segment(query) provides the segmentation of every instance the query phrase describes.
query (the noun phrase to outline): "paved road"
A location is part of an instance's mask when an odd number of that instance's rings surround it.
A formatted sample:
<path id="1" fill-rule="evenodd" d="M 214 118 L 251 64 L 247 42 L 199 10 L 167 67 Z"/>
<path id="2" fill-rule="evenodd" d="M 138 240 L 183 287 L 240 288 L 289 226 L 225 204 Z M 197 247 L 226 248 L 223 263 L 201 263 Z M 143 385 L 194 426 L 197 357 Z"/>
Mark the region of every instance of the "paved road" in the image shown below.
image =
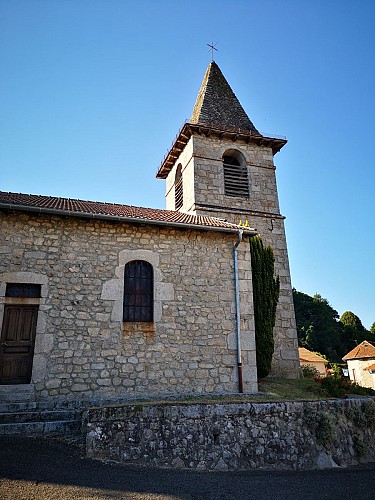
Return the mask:
<path id="1" fill-rule="evenodd" d="M 172 500 L 206 500 L 261 499 L 347 500 L 352 499 L 375 500 L 375 464 L 357 468 L 294 472 L 245 471 L 237 472 L 202 472 L 133 467 L 110 463 L 104 463 L 80 457 L 79 449 L 61 442 L 19 437 L 0 437 L 0 499 L 23 500 L 103 499 Z"/>

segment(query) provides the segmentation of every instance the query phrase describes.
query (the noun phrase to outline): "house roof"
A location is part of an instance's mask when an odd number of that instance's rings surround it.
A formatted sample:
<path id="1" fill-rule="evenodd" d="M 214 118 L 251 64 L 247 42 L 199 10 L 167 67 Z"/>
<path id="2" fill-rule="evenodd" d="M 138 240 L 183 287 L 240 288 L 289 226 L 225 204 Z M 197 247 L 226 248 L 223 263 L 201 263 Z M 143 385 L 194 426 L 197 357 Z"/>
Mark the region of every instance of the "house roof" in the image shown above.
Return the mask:
<path id="1" fill-rule="evenodd" d="M 327 364 L 328 362 L 327 360 L 320 356 L 302 347 L 303 348 L 298 348 L 300 362 L 304 361 L 307 362 L 318 362 Z"/>
<path id="2" fill-rule="evenodd" d="M 191 124 L 203 124 L 226 129 L 237 129 L 259 133 L 247 115 L 233 91 L 216 63 L 212 60 L 207 69 L 197 97 L 190 121 Z"/>
<path id="3" fill-rule="evenodd" d="M 185 123 L 182 127 L 171 147 L 162 162 L 156 174 L 156 178 L 166 178 L 192 135 L 214 136 L 220 139 L 227 138 L 234 142 L 238 140 L 254 143 L 271 148 L 274 155 L 287 143 L 286 137 L 265 137 L 255 127 L 244 110 L 218 66 L 215 62 L 211 62 L 207 69 L 189 122 Z"/>
<path id="4" fill-rule="evenodd" d="M 375 358 L 375 348 L 371 343 L 367 341 L 363 341 L 362 343 L 357 346 L 343 357 L 342 359 L 345 360 L 358 359 L 371 358 Z"/>
<path id="5" fill-rule="evenodd" d="M 0 192 L 0 209 L 7 210 L 17 210 L 29 212 L 35 212 L 76 217 L 87 217 L 96 219 L 115 220 L 120 222 L 145 223 L 167 226 L 236 233 L 241 229 L 248 235 L 257 233 L 253 228 L 244 229 L 239 226 L 214 217 L 198 216 L 181 212 L 124 205 L 112 203 L 98 202 L 48 196 L 4 192 Z"/>
<path id="6" fill-rule="evenodd" d="M 369 366 L 363 369 L 370 371 L 371 369 L 371 371 L 375 371 L 375 363 L 373 364 L 372 364 Z"/>

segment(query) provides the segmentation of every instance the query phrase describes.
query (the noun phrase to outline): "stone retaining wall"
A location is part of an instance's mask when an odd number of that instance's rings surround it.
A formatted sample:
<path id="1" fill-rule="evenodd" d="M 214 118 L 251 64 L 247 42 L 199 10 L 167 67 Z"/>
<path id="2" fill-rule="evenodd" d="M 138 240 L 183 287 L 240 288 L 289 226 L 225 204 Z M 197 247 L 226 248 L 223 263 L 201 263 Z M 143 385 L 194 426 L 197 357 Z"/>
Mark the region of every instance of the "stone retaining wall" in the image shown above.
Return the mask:
<path id="1" fill-rule="evenodd" d="M 87 456 L 98 459 L 153 466 L 183 468 L 199 470 L 225 470 L 258 468 L 277 469 L 307 469 L 354 465 L 375 461 L 375 399 L 350 399 L 312 402 L 210 404 L 144 404 L 107 407 L 88 410 Z"/>

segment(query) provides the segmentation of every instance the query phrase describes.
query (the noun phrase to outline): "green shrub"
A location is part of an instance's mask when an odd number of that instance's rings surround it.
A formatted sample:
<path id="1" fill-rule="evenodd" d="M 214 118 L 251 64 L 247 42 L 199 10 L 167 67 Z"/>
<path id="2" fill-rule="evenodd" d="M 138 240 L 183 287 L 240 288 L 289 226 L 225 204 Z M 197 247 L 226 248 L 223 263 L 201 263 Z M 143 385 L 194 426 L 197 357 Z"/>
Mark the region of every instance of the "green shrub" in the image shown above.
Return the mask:
<path id="1" fill-rule="evenodd" d="M 354 446 L 356 451 L 360 458 L 366 455 L 368 451 L 369 446 L 367 442 L 365 442 L 362 438 L 358 436 L 354 436 Z"/>
<path id="2" fill-rule="evenodd" d="M 328 374 L 324 377 L 318 377 L 314 379 L 318 386 L 318 392 L 329 397 L 344 398 L 348 396 L 348 394 L 369 395 L 375 396 L 375 391 L 369 388 L 360 386 L 352 382 L 348 379 L 336 373 Z"/>
<path id="3" fill-rule="evenodd" d="M 308 379 L 315 379 L 319 377 L 321 375 L 320 374 L 316 367 L 315 367 L 311 365 L 301 365 L 301 374 L 303 378 Z"/>
<path id="4" fill-rule="evenodd" d="M 366 423 L 367 426 L 371 428 L 375 428 L 375 401 L 373 400 L 367 400 L 362 403 L 362 412 L 363 412 Z"/>
<path id="5" fill-rule="evenodd" d="M 327 374 L 327 376 L 316 379 L 316 381 L 320 387 L 320 392 L 325 395 L 331 397 L 342 398 L 347 397 L 348 393 L 350 389 L 351 382 L 343 377 L 338 376 L 334 374 Z"/>
<path id="6" fill-rule="evenodd" d="M 337 420 L 334 416 L 327 412 L 308 409 L 306 409 L 303 418 L 306 425 L 309 429 L 316 437 L 317 443 L 327 448 L 332 444 L 336 435 L 336 430 Z"/>
<path id="7" fill-rule="evenodd" d="M 277 303 L 278 303 L 280 284 L 279 277 L 274 278 L 274 256 L 272 248 L 269 246 L 264 247 L 262 240 L 259 236 L 250 238 L 254 305 L 255 331 L 257 367 L 258 378 L 264 378 L 270 373 L 274 349 L 274 344 L 273 329 L 275 325 Z"/>
<path id="8" fill-rule="evenodd" d="M 331 363 L 333 362 L 329 363 L 329 367 L 331 372 L 332 372 L 336 375 L 341 377 L 342 375 L 342 368 L 346 366 L 346 365 L 341 364 L 341 365 L 337 363 Z"/>

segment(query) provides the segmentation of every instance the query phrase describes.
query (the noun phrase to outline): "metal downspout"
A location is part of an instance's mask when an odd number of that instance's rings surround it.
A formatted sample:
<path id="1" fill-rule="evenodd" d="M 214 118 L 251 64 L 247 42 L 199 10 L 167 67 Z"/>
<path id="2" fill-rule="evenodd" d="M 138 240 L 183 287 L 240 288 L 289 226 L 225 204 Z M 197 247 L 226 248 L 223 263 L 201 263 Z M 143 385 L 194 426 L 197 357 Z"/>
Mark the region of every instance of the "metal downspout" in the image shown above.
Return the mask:
<path id="1" fill-rule="evenodd" d="M 242 363 L 241 344 L 241 340 L 240 336 L 241 332 L 240 327 L 240 306 L 239 295 L 238 272 L 238 260 L 237 249 L 242 239 L 243 234 L 243 230 L 238 230 L 238 237 L 237 241 L 234 245 L 234 249 L 233 253 L 234 257 L 234 269 L 235 291 L 235 296 L 236 318 L 236 329 L 237 351 L 237 359 L 238 381 L 238 387 L 239 393 L 243 393 Z"/>

